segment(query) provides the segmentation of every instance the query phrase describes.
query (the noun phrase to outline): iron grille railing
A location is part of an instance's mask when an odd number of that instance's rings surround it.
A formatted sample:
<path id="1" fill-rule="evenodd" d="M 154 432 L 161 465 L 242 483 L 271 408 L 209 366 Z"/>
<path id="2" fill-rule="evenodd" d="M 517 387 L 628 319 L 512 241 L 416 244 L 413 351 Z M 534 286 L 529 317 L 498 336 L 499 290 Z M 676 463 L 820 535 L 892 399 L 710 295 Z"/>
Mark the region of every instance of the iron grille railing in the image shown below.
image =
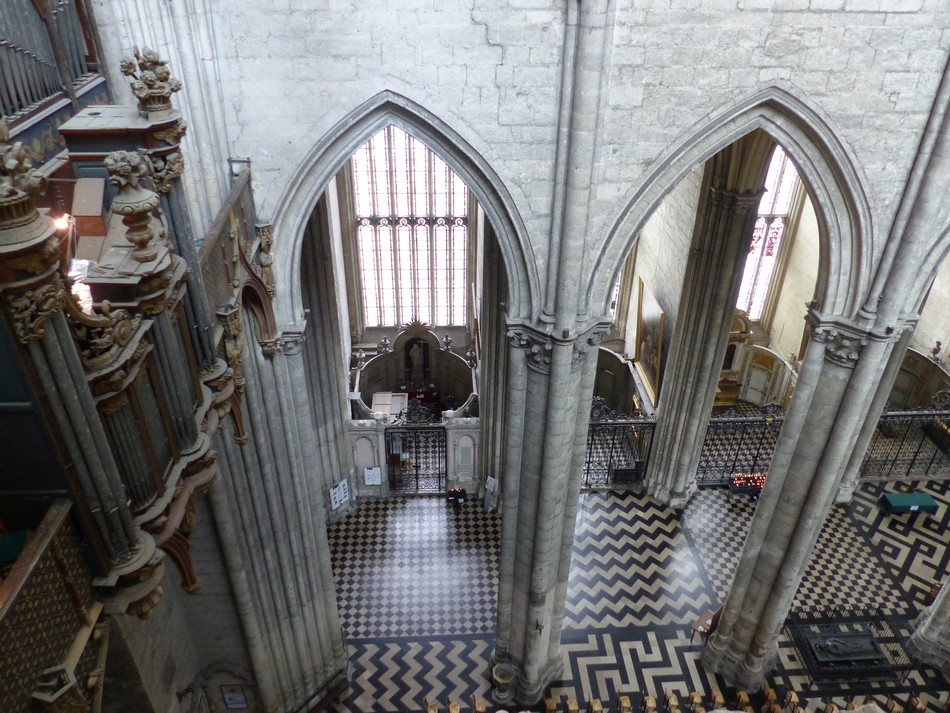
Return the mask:
<path id="1" fill-rule="evenodd" d="M 591 419 L 588 430 L 586 459 L 583 484 L 585 488 L 618 487 L 634 487 L 640 485 L 644 479 L 656 421 L 642 414 L 632 416 L 619 413 L 610 408 L 602 397 L 595 397 L 592 402 Z"/>
<path id="2" fill-rule="evenodd" d="M 25 115 L 45 101 L 65 93 L 71 94 L 75 85 L 97 69 L 97 62 L 85 0 L 46 0 L 38 5 L 34 0 L 4 0 L 0 5 L 0 112 L 12 121 Z"/>
<path id="3" fill-rule="evenodd" d="M 385 429 L 387 451 L 390 491 L 397 493 L 445 493 L 447 480 L 446 463 L 446 432 L 443 427 L 421 426 L 406 426 L 402 427 L 389 427 Z"/>
<path id="4" fill-rule="evenodd" d="M 860 477 L 865 480 L 882 481 L 908 478 L 921 479 L 945 479 L 950 477 L 950 411 L 885 412 L 881 417 L 862 463 Z"/>
<path id="5" fill-rule="evenodd" d="M 733 474 L 766 473 L 784 420 L 780 406 L 775 405 L 763 406 L 759 415 L 741 416 L 735 410 L 709 420 L 697 471 L 697 484 L 700 488 L 726 485 Z"/>

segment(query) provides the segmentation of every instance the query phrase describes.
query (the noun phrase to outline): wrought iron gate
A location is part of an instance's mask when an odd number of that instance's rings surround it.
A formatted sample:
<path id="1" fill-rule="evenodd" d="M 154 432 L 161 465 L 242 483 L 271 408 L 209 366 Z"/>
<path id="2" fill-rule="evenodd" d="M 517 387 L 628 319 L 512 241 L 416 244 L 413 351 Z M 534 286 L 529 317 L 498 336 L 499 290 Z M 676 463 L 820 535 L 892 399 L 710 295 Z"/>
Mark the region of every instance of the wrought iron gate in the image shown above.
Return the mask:
<path id="1" fill-rule="evenodd" d="M 924 479 L 950 479 L 950 392 L 943 391 L 936 394 L 926 409 L 915 411 L 887 411 L 881 416 L 862 464 L 860 478 L 868 480 L 882 481 L 907 478 Z"/>
<path id="2" fill-rule="evenodd" d="M 584 487 L 632 486 L 642 483 L 645 475 L 655 424 L 650 418 L 633 418 L 616 412 L 609 408 L 602 397 L 594 397 L 587 441 L 587 453 L 584 475 Z"/>
<path id="3" fill-rule="evenodd" d="M 759 415 L 743 416 L 733 410 L 709 420 L 697 471 L 697 485 L 702 488 L 727 484 L 732 474 L 766 473 L 770 464 L 775 445 L 784 420 L 781 407 L 774 404 L 762 406 Z"/>
<path id="4" fill-rule="evenodd" d="M 399 414 L 396 425 L 387 427 L 385 431 L 390 490 L 399 493 L 446 493 L 446 432 L 444 427 L 431 425 L 434 419 L 430 411 L 415 402 L 410 402 L 409 407 Z"/>

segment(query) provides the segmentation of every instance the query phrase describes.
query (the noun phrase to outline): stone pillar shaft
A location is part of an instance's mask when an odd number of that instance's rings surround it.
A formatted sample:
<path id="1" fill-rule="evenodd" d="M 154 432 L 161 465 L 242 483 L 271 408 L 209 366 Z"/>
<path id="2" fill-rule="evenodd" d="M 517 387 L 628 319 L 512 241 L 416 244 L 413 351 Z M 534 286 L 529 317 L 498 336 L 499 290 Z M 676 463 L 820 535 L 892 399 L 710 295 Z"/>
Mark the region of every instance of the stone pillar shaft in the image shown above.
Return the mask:
<path id="1" fill-rule="evenodd" d="M 800 376 L 794 405 L 782 429 L 761 500 L 754 518 L 732 587 L 723 608 L 719 626 L 702 652 L 704 665 L 742 688 L 752 689 L 760 686 L 774 657 L 779 633 L 838 487 L 839 475 L 850 454 L 874 390 L 874 380 L 890 346 L 887 338 L 873 335 L 867 348 L 865 335 L 818 323 L 813 329 Z M 820 317 L 813 314 L 809 318 L 816 323 Z"/>
<path id="2" fill-rule="evenodd" d="M 920 615 L 916 623 L 916 627 L 908 643 L 908 649 L 915 658 L 931 664 L 940 669 L 946 674 L 950 673 L 950 580 L 946 580 L 943 584 L 940 592 L 932 605 Z"/>
<path id="3" fill-rule="evenodd" d="M 260 665 L 271 667 L 261 685 L 271 687 L 271 702 L 280 710 L 303 710 L 311 706 L 341 680 L 346 668 L 346 654 L 337 609 L 328 541 L 322 484 L 313 477 L 312 465 L 319 462 L 308 391 L 298 386 L 306 383 L 304 362 L 298 334 L 284 340 L 282 349 L 267 358 L 256 344 L 244 360 L 247 445 L 228 445 L 230 497 L 218 501 L 216 508 L 226 506 L 234 515 L 233 535 L 242 541 L 223 544 L 231 559 L 247 562 L 251 582 L 245 582 L 246 592 L 236 592 L 251 599 L 241 616 L 255 619 L 260 638 L 253 656 L 271 656 Z M 248 325 L 244 333 L 255 333 Z"/>
<path id="4" fill-rule="evenodd" d="M 714 386 L 718 381 L 726 350 L 748 244 L 751 237 L 759 196 L 758 192 L 739 194 L 712 187 L 705 203 L 698 233 L 689 256 L 680 311 L 664 376 L 663 393 L 658 405 L 656 433 L 647 481 L 648 493 L 675 507 L 683 507 L 695 490 L 695 475 L 715 396 Z"/>
<path id="5" fill-rule="evenodd" d="M 525 411 L 527 384 L 527 369 L 524 350 L 512 345 L 509 349 L 508 365 L 507 402 L 504 465 L 505 469 L 501 480 L 502 500 L 501 560 L 499 566 L 499 584 L 496 614 L 496 637 L 494 657 L 497 662 L 508 660 L 515 565 L 515 554 L 517 547 L 518 519 L 522 457 L 522 444 L 525 433 Z"/>

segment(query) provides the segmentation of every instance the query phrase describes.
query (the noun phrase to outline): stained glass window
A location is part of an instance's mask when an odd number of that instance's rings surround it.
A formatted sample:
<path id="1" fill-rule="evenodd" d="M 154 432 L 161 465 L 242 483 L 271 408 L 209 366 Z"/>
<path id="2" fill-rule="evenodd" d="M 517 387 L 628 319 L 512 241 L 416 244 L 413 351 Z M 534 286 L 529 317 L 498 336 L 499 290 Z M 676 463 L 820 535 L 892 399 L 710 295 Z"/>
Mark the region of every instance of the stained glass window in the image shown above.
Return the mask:
<path id="1" fill-rule="evenodd" d="M 777 263 L 781 242 L 784 236 L 792 201 L 799 179 L 794 164 L 779 145 L 774 151 L 768 170 L 764 193 L 761 199 L 737 302 L 738 309 L 746 311 L 750 319 L 757 320 L 762 318 L 766 300 Z"/>
<path id="2" fill-rule="evenodd" d="M 468 237 L 468 190 L 459 177 L 437 156 L 422 143 L 391 124 L 382 130 L 356 151 L 352 160 L 353 184 L 356 208 L 357 240 L 366 327 L 397 326 L 417 319 L 435 326 L 466 325 Z"/>

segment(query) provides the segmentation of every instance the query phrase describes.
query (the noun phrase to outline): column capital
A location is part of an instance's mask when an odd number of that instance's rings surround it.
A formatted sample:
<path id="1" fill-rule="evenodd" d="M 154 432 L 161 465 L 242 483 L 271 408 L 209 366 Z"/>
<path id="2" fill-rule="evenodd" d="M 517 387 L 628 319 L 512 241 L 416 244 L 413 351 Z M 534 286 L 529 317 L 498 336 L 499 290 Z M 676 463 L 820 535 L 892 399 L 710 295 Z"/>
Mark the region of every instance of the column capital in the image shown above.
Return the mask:
<path id="1" fill-rule="evenodd" d="M 555 346 L 571 346 L 573 350 L 571 366 L 572 371 L 577 369 L 588 352 L 599 345 L 605 335 L 609 331 L 610 325 L 604 322 L 598 322 L 577 333 L 565 329 L 559 338 L 546 330 L 523 324 L 508 325 L 507 336 L 510 346 L 527 350 L 527 363 L 530 368 L 541 373 L 550 373 L 552 351 Z"/>
<path id="2" fill-rule="evenodd" d="M 872 335 L 871 330 L 865 329 L 841 320 L 825 317 L 812 308 L 806 318 L 809 330 L 809 338 L 825 345 L 825 359 L 834 364 L 853 369 L 860 357 L 863 348 L 868 342 Z"/>

